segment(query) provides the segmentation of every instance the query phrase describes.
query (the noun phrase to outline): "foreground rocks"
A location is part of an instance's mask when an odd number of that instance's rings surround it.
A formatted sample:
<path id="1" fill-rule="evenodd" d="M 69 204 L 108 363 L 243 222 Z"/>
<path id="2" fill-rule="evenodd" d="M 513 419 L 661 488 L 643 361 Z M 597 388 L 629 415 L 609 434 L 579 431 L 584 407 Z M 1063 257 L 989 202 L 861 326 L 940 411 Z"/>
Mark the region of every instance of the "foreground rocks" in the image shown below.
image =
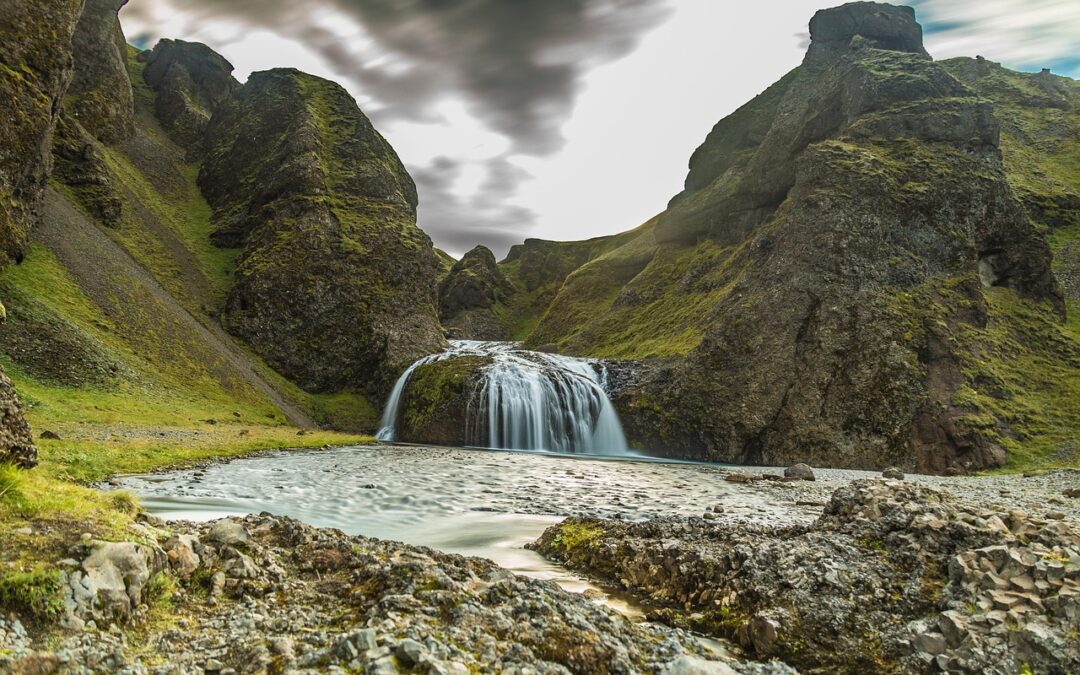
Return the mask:
<path id="1" fill-rule="evenodd" d="M 777 657 L 800 668 L 844 672 L 1021 672 L 1070 672 L 1080 666 L 1080 535 L 1074 522 L 961 504 L 943 491 L 893 480 L 861 479 L 836 491 L 815 523 L 785 527 L 713 523 L 701 518 L 663 518 L 633 524 L 595 519 L 571 519 L 545 532 L 536 549 L 574 568 L 628 588 L 654 605 L 654 617 L 736 639 L 760 657 Z"/>
<path id="2" fill-rule="evenodd" d="M 454 673 L 485 672 L 528 673 L 746 672 L 792 673 L 783 665 L 719 663 L 693 638 L 679 630 L 637 624 L 581 596 L 565 592 L 552 583 L 519 578 L 487 561 L 313 528 L 294 520 L 264 515 L 197 525 L 180 523 L 167 533 L 159 522 L 142 526 L 149 543 L 80 542 L 73 550 L 75 557 L 63 574 L 69 631 L 49 651 L 18 622 L 0 623 L 0 672 L 256 673 L 316 671 Z M 139 627 L 137 635 L 116 626 Z"/>

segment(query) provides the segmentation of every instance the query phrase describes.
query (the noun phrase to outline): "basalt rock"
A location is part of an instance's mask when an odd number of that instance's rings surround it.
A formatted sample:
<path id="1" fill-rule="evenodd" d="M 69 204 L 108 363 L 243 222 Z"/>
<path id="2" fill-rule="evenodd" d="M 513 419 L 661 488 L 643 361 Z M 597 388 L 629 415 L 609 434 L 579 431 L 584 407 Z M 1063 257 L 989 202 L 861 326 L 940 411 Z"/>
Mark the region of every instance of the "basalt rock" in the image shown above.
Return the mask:
<path id="1" fill-rule="evenodd" d="M 53 131 L 72 72 L 71 40 L 82 9 L 82 0 L 67 0 L 54 2 L 24 2 L 6 3 L 0 15 L 0 161 L 0 266 L 22 259 L 25 252 L 26 238 L 40 201 L 51 166 L 51 148 Z"/>
<path id="2" fill-rule="evenodd" d="M 107 143 L 119 141 L 130 136 L 134 130 L 134 105 L 132 87 L 125 65 L 127 45 L 118 17 L 118 11 L 128 0 L 87 0 L 73 38 L 74 74 L 68 92 L 67 106 L 73 118 L 94 136 Z"/>
<path id="3" fill-rule="evenodd" d="M 476 246 L 455 263 L 439 284 L 438 289 L 440 320 L 454 338 L 482 340 L 506 340 L 509 336 L 507 328 L 496 314 L 494 309 L 501 303 L 505 303 L 516 291 L 499 269 L 491 251 L 483 246 Z"/>
<path id="4" fill-rule="evenodd" d="M 224 58 L 202 43 L 165 39 L 158 42 L 152 51 L 141 54 L 139 58 L 146 63 L 143 77 L 148 86 L 157 93 L 155 104 L 155 115 L 173 139 L 190 152 L 199 152 L 212 114 L 240 90 L 240 83 L 232 77 L 233 66 Z"/>
<path id="5" fill-rule="evenodd" d="M 378 134 L 347 92 L 337 84 L 293 70 L 278 69 L 254 74 L 239 92 L 216 111 L 207 130 L 206 155 L 199 177 L 200 187 L 213 208 L 216 229 L 212 237 L 217 245 L 243 248 L 223 319 L 226 328 L 246 340 L 276 369 L 311 392 L 362 388 L 381 398 L 399 372 L 420 357 L 438 350 L 444 344 L 435 309 L 434 292 L 439 265 L 428 237 L 415 225 L 417 197 L 414 183 L 389 144 Z"/>
<path id="6" fill-rule="evenodd" d="M 110 227 L 119 227 L 121 220 L 123 207 L 101 151 L 85 128 L 68 114 L 62 114 L 57 125 L 53 148 L 55 178 L 71 188 L 78 200 L 97 220 Z"/>

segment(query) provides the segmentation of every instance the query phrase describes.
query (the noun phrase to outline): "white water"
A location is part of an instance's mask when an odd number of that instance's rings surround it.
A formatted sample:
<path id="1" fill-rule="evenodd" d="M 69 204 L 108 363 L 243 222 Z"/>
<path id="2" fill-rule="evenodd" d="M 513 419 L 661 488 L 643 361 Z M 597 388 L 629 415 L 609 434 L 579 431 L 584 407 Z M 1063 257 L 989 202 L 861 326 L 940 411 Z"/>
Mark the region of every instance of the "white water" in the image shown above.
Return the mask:
<path id="1" fill-rule="evenodd" d="M 405 389 L 414 370 L 424 363 L 465 356 L 488 356 L 493 362 L 484 369 L 483 379 L 469 401 L 466 417 L 461 423 L 475 444 L 490 448 L 597 454 L 625 454 L 628 449 L 618 416 L 603 387 L 603 367 L 592 360 L 520 350 L 515 343 L 468 341 L 453 341 L 449 350 L 421 359 L 408 368 L 396 382 L 386 406 L 377 438 L 386 441 L 396 440 L 396 425 Z"/>

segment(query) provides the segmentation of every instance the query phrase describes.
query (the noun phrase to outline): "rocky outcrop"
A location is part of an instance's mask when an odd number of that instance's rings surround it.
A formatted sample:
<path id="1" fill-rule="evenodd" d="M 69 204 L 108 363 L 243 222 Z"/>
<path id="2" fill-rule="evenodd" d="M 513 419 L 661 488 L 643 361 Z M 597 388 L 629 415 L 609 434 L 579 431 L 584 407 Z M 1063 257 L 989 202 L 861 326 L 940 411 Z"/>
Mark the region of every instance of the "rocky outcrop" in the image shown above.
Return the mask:
<path id="1" fill-rule="evenodd" d="M 225 59 L 204 44 L 167 39 L 157 42 L 152 51 L 141 54 L 139 58 L 146 64 L 143 77 L 148 86 L 157 93 L 155 101 L 155 115 L 176 143 L 190 152 L 198 153 L 202 147 L 204 136 L 213 114 L 240 89 L 240 83 L 232 77 L 233 66 Z"/>
<path id="2" fill-rule="evenodd" d="M 65 105 L 72 117 L 94 136 L 107 143 L 114 143 L 130 136 L 134 131 L 134 107 L 132 87 L 125 65 L 127 45 L 118 17 L 118 11 L 128 0 L 86 0 L 82 15 L 77 25 L 73 40 L 74 73 Z"/>
<path id="3" fill-rule="evenodd" d="M 82 0 L 66 0 L 46 3 L 9 3 L 0 14 L 0 154 L 0 266 L 23 259 L 28 231 L 41 198 L 51 166 L 51 143 L 54 126 L 61 109 L 61 102 L 71 77 L 71 40 L 82 9 Z"/>
<path id="4" fill-rule="evenodd" d="M 95 219 L 109 227 L 118 227 L 121 222 L 123 207 L 102 153 L 95 141 L 81 124 L 65 113 L 61 115 L 57 125 L 53 148 L 55 178 L 69 187 L 80 202 Z"/>
<path id="5" fill-rule="evenodd" d="M 27 469 L 36 466 L 38 454 L 32 438 L 30 427 L 26 421 L 19 401 L 11 382 L 0 369 L 0 465 L 14 464 Z"/>
<path id="6" fill-rule="evenodd" d="M 1032 329 L 1054 335 L 1065 308 L 1051 265 L 1051 251 L 1016 197 L 1001 159 L 1000 126 L 992 106 L 926 55 L 912 9 L 872 3 L 852 3 L 814 16 L 811 46 L 802 65 L 746 106 L 718 124 L 692 159 L 685 189 L 659 217 L 637 230 L 639 236 L 568 274 L 527 344 L 601 357 L 668 357 L 646 367 L 613 397 L 636 445 L 689 457 L 751 464 L 918 468 L 923 471 L 972 470 L 1003 465 L 1011 440 L 1023 434 L 1002 396 L 976 400 L 988 381 L 1024 380 L 1023 372 L 1003 373 L 1000 366 L 1013 361 L 996 325 L 1018 335 Z M 1076 351 L 1064 336 L 1027 343 L 1042 362 L 1072 364 Z M 1017 315 L 1017 304 L 1037 313 L 1038 330 Z"/>
<path id="7" fill-rule="evenodd" d="M 1039 519 L 1019 511 L 1006 512 L 964 505 L 933 489 L 900 481 L 861 479 L 835 491 L 820 517 L 810 526 L 773 527 L 672 518 L 635 523 L 575 518 L 548 529 L 536 544 L 537 549 L 575 569 L 632 590 L 650 604 L 655 618 L 735 639 L 760 658 L 776 657 L 807 672 L 1022 672 L 1068 672 L 1080 665 L 1080 650 L 1070 636 L 1080 621 L 1080 533 L 1068 521 Z"/>
<path id="8" fill-rule="evenodd" d="M 509 338 L 509 330 L 497 313 L 497 309 L 506 303 L 515 290 L 499 269 L 492 251 L 479 244 L 453 265 L 438 286 L 438 296 L 440 321 L 451 337 L 462 339 L 487 340 L 505 340 Z"/>
<path id="9" fill-rule="evenodd" d="M 214 240 L 218 245 L 243 248 L 222 321 L 230 331 L 248 341 L 273 367 L 311 392 L 361 388 L 380 395 L 386 392 L 398 373 L 418 358 L 444 345 L 434 306 L 435 281 L 439 266 L 429 239 L 415 224 L 416 193 L 414 184 L 395 153 L 357 107 L 352 97 L 337 84 L 296 71 L 280 69 L 254 74 L 236 96 L 214 114 L 207 131 L 205 160 L 198 181 L 215 214 Z"/>

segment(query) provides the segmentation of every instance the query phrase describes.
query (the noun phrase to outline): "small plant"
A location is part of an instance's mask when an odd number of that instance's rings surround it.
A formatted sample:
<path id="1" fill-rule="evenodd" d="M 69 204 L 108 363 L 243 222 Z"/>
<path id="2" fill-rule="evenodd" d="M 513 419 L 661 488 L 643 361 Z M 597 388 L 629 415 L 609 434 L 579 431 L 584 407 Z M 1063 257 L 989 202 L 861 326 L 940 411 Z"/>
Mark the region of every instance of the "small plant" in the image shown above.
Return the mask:
<path id="1" fill-rule="evenodd" d="M 110 494 L 111 503 L 114 509 L 122 513 L 129 515 L 135 515 L 139 510 L 139 506 L 136 497 L 129 492 L 125 491 L 119 491 Z"/>
<path id="2" fill-rule="evenodd" d="M 55 570 L 46 570 L 41 569 L 28 572 L 12 572 L 0 575 L 0 607 L 38 619 L 49 621 L 55 621 L 61 616 L 64 610 L 59 572 Z"/>
<path id="3" fill-rule="evenodd" d="M 166 572 L 158 572 L 149 579 L 144 590 L 144 602 L 151 607 L 171 608 L 173 599 L 180 587 L 178 579 L 173 574 Z"/>
<path id="4" fill-rule="evenodd" d="M 18 500 L 22 497 L 22 493 L 21 489 L 24 479 L 24 475 L 21 469 L 13 464 L 0 464 L 0 502 L 14 502 Z"/>

